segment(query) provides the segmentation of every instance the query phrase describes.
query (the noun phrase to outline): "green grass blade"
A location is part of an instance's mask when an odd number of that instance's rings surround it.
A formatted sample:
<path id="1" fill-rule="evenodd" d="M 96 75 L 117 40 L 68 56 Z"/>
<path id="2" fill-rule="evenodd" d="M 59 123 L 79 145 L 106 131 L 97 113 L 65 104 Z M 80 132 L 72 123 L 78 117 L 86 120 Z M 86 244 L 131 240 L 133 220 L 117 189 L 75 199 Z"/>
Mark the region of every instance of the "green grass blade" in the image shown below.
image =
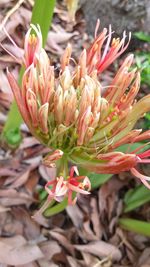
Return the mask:
<path id="1" fill-rule="evenodd" d="M 142 235 L 149 236 L 150 238 L 150 223 L 143 221 L 127 218 L 121 218 L 120 220 L 119 218 L 119 223 L 122 228 L 126 230 L 131 231 Z"/>
<path id="2" fill-rule="evenodd" d="M 148 189 L 143 185 L 141 185 L 137 187 L 128 191 L 125 196 L 124 201 L 125 205 L 124 212 L 128 212 L 133 210 L 150 201 L 150 193 L 149 189 Z"/>
<path id="3" fill-rule="evenodd" d="M 36 0 L 33 9 L 31 23 L 35 24 L 39 24 L 40 25 L 43 38 L 43 47 L 44 47 L 46 42 L 48 33 L 52 18 L 55 4 L 55 0 Z"/>

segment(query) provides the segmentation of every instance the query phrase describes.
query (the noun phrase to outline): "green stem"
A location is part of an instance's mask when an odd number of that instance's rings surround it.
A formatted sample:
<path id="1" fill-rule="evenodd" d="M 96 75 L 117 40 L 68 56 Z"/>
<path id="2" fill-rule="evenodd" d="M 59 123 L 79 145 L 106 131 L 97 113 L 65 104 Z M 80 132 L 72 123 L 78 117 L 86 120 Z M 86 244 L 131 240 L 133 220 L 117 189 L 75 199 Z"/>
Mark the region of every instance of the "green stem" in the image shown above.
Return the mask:
<path id="1" fill-rule="evenodd" d="M 46 217 L 49 217 L 57 214 L 63 211 L 64 211 L 68 204 L 68 200 L 66 197 L 63 201 L 57 204 L 52 207 L 46 209 L 44 213 L 45 218 Z"/>
<path id="2" fill-rule="evenodd" d="M 126 230 L 130 231 L 150 237 L 150 223 L 148 222 L 138 220 L 127 218 L 120 218 L 119 221 L 120 226 Z"/>
<path id="3" fill-rule="evenodd" d="M 34 24 L 39 24 L 40 26 L 43 38 L 43 48 L 45 45 L 46 41 L 53 14 L 55 3 L 56 0 L 36 0 L 33 8 L 32 15 L 31 23 Z M 14 101 L 11 106 L 10 110 L 8 114 L 7 120 L 2 133 L 1 137 L 2 141 L 5 141 L 12 146 L 17 147 L 21 140 L 20 126 L 22 122 L 22 118 L 18 110 L 18 108 L 16 102 Z M 23 68 L 22 67 L 19 76 L 19 84 L 21 85 L 22 76 L 24 71 L 23 72 Z"/>
<path id="4" fill-rule="evenodd" d="M 61 176 L 60 175 L 64 177 L 66 179 L 69 174 L 68 169 L 68 159 L 66 155 L 62 155 L 64 156 L 59 160 L 57 162 L 57 176 Z"/>

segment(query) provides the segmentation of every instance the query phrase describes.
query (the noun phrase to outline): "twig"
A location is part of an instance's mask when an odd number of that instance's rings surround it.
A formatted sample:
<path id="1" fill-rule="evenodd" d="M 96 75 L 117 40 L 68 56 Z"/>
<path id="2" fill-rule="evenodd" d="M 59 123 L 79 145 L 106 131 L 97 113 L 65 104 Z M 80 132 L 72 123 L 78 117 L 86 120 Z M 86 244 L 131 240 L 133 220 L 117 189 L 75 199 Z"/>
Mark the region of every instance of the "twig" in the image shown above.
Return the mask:
<path id="1" fill-rule="evenodd" d="M 20 0 L 15 4 L 17 5 L 13 6 L 13 8 L 8 11 L 6 15 L 2 21 L 0 25 L 0 32 L 4 27 L 5 25 L 10 16 L 20 7 L 25 0 Z"/>
<path id="2" fill-rule="evenodd" d="M 33 7 L 34 3 L 34 1 L 32 0 L 27 0 L 32 7 Z"/>

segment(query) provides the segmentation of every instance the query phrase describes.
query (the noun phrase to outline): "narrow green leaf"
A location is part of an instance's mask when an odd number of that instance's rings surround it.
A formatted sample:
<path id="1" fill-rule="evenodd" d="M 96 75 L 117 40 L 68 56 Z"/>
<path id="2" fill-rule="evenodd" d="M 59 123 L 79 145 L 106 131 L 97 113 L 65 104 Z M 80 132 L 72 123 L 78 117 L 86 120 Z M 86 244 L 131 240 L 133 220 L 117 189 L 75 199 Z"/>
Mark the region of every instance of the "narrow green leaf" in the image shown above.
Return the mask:
<path id="1" fill-rule="evenodd" d="M 91 173 L 84 169 L 80 167 L 79 170 L 80 175 L 82 175 L 87 176 L 90 180 L 92 189 L 95 189 L 100 187 L 100 185 L 101 185 L 108 181 L 112 176 L 112 174 L 101 174 Z"/>
<path id="2" fill-rule="evenodd" d="M 119 218 L 119 223 L 122 228 L 126 230 L 128 230 L 142 235 L 149 236 L 150 238 L 150 223 L 143 221 L 127 218 L 121 218 L 120 220 Z"/>
<path id="3" fill-rule="evenodd" d="M 94 189 L 98 188 L 103 184 L 107 182 L 112 176 L 112 174 L 102 174 L 91 173 L 87 175 L 89 176 L 88 177 L 90 180 L 92 189 Z"/>
<path id="4" fill-rule="evenodd" d="M 61 212 L 67 207 L 68 203 L 68 199 L 66 197 L 63 201 L 58 204 L 55 205 L 49 208 L 48 207 L 44 213 L 44 216 L 47 217 L 48 217 L 52 216 Z"/>
<path id="5" fill-rule="evenodd" d="M 134 189 L 129 190 L 126 194 L 124 200 L 125 205 L 124 212 L 128 212 L 133 210 L 150 201 L 150 193 L 149 188 L 148 190 L 145 186 L 141 185 L 139 186 Z"/>
<path id="6" fill-rule="evenodd" d="M 43 47 L 44 47 L 46 42 L 48 33 L 52 18 L 55 4 L 56 0 L 36 0 L 33 9 L 31 23 L 35 24 L 39 24 L 40 26 L 43 38 Z"/>

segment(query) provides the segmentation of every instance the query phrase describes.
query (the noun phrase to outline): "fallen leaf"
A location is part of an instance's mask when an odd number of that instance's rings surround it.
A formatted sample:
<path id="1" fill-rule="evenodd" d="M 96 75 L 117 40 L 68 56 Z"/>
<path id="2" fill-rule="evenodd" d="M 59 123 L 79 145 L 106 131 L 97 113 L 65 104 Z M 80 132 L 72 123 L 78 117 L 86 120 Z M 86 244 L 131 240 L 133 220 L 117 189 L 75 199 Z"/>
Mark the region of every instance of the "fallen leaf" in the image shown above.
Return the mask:
<path id="1" fill-rule="evenodd" d="M 17 267 L 39 267 L 37 263 L 35 262 L 31 262 L 33 263 L 23 264 L 24 265 L 20 264 L 22 265 L 17 265 Z"/>
<path id="2" fill-rule="evenodd" d="M 51 260 L 54 255 L 59 253 L 61 252 L 61 248 L 56 241 L 50 240 L 52 241 L 47 241 L 43 242 L 40 244 L 40 248 L 42 252 L 43 253 L 46 260 Z"/>
<path id="3" fill-rule="evenodd" d="M 80 265 L 80 261 L 70 256 L 67 256 L 67 259 L 70 265 L 70 267 L 82 267 L 83 265 L 81 265 L 83 262 L 82 260 Z M 86 266 L 84 265 L 84 266 Z"/>
<path id="4" fill-rule="evenodd" d="M 11 183 L 11 188 L 17 188 L 21 186 L 26 183 L 28 179 L 30 174 L 30 170 L 28 168 L 26 171 L 19 175 L 19 178 L 18 176 L 12 184 Z"/>
<path id="5" fill-rule="evenodd" d="M 1 200 L 0 198 L 1 205 L 6 206 L 11 206 L 15 205 L 28 204 L 36 201 L 35 200 L 35 199 L 30 196 L 27 194 L 23 192 L 17 192 L 17 190 L 13 189 L 7 189 L 5 190 L 0 190 L 0 194 Z"/>
<path id="6" fill-rule="evenodd" d="M 39 145 L 40 143 L 39 142 L 35 137 L 31 136 L 29 137 L 25 137 L 21 143 L 19 149 L 25 149 L 29 147 L 31 147 L 35 145 Z"/>
<path id="7" fill-rule="evenodd" d="M 100 220 L 97 206 L 97 202 L 95 198 L 92 197 L 90 202 L 92 210 L 91 211 L 90 219 L 91 219 L 93 225 L 93 229 L 96 235 L 100 240 L 101 238 L 103 233 L 103 229 L 101 223 L 100 225 Z"/>
<path id="8" fill-rule="evenodd" d="M 28 243 L 24 238 L 19 236 L 20 237 L 16 236 L 15 237 L 7 238 L 6 239 L 2 238 L 2 240 L 0 237 L 0 262 L 3 263 L 10 265 L 17 265 L 26 264 L 43 257 L 45 256 L 43 254 L 37 245 Z M 18 241 L 19 239 L 19 243 Z"/>
<path id="9" fill-rule="evenodd" d="M 74 255 L 74 249 L 73 245 L 69 243 L 67 238 L 62 234 L 60 233 L 56 230 L 53 230 L 49 232 L 51 236 L 55 239 L 64 247 L 73 255 Z"/>
<path id="10" fill-rule="evenodd" d="M 97 256 L 101 258 L 108 257 L 112 258 L 112 260 L 120 261 L 118 260 L 120 260 L 122 256 L 120 250 L 114 246 L 103 241 L 95 241 L 90 243 L 86 245 L 74 245 L 75 248 L 81 252 L 83 251 L 84 252 L 90 253 Z"/>
<path id="11" fill-rule="evenodd" d="M 33 220 L 29 214 L 24 208 L 20 207 L 16 207 L 12 209 L 12 214 L 14 215 L 15 219 L 16 219 L 23 224 L 24 232 L 25 236 L 28 240 L 37 239 L 40 235 L 40 228 L 38 224 Z"/>
<path id="12" fill-rule="evenodd" d="M 59 265 L 57 265 L 53 262 L 50 262 L 46 260 L 40 259 L 42 260 L 38 260 L 38 263 L 40 267 L 59 267 Z"/>
<path id="13" fill-rule="evenodd" d="M 9 100 L 12 101 L 13 99 L 13 94 L 11 89 L 6 75 L 2 69 L 0 69 L 0 87 L 2 92 L 7 93 L 8 97 L 9 95 Z"/>
<path id="14" fill-rule="evenodd" d="M 4 206 L 0 205 L 0 213 L 7 212 L 5 211 L 10 211 L 10 208 L 2 207 Z"/>
<path id="15" fill-rule="evenodd" d="M 49 168 L 43 165 L 40 165 L 39 168 L 39 172 L 42 177 L 46 182 L 51 180 L 55 179 L 56 175 L 56 168 Z"/>
<path id="16" fill-rule="evenodd" d="M 83 214 L 77 205 L 73 206 L 69 205 L 70 206 L 67 206 L 66 210 L 73 223 L 77 228 L 81 228 L 81 227 L 83 224 L 83 216 L 84 218 Z"/>

